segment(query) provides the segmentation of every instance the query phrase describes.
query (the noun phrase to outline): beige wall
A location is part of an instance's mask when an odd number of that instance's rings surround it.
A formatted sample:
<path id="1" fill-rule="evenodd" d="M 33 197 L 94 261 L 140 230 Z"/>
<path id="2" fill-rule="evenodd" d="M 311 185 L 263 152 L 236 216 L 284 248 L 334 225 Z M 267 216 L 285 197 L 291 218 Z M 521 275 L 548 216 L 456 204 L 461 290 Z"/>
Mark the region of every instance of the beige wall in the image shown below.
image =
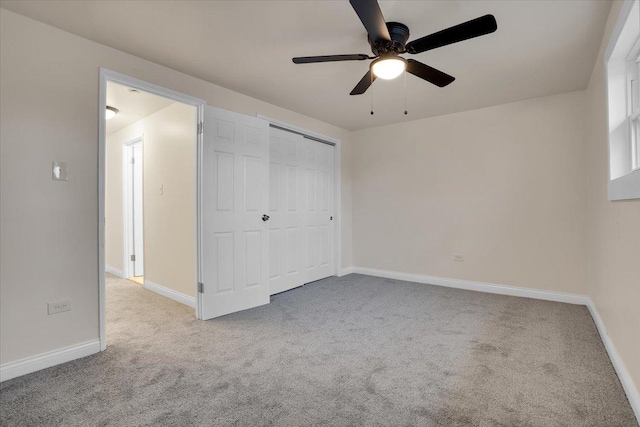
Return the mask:
<path id="1" fill-rule="evenodd" d="M 615 2 L 612 7 L 602 47 L 595 66 L 587 92 L 588 113 L 587 117 L 588 155 L 588 263 L 587 290 L 602 319 L 608 334 L 634 382 L 637 391 L 640 391 L 640 200 L 619 201 L 609 202 L 607 192 L 608 168 L 607 104 L 604 69 L 602 58 L 614 25 L 620 10 L 621 2 Z"/>
<path id="2" fill-rule="evenodd" d="M 353 164 L 354 266 L 581 294 L 585 293 L 586 255 L 586 157 L 584 139 L 585 93 L 581 91 L 360 131 L 354 133 Z M 453 254 L 463 254 L 464 262 L 453 262 Z"/>
<path id="3" fill-rule="evenodd" d="M 342 264 L 351 266 L 350 227 L 350 132 L 203 81 L 59 30 L 5 10 L 0 8 L 0 174 L 0 228 L 2 235 L 0 247 L 0 364 L 98 338 L 98 168 L 98 106 L 99 66 L 206 100 L 210 105 L 249 115 L 258 113 L 342 140 L 343 209 L 342 214 Z M 69 181 L 64 183 L 51 181 L 51 164 L 53 160 L 67 161 L 69 169 Z M 52 316 L 47 316 L 47 302 L 67 298 L 73 299 L 73 311 Z"/>
<path id="4" fill-rule="evenodd" d="M 105 240 L 106 264 L 123 271 L 124 254 L 123 233 L 123 144 L 143 135 L 144 207 L 144 279 L 195 298 L 196 268 L 196 135 L 197 111 L 195 107 L 179 103 L 175 103 L 107 137 L 106 170 Z M 163 195 L 158 191 L 163 184 Z"/>

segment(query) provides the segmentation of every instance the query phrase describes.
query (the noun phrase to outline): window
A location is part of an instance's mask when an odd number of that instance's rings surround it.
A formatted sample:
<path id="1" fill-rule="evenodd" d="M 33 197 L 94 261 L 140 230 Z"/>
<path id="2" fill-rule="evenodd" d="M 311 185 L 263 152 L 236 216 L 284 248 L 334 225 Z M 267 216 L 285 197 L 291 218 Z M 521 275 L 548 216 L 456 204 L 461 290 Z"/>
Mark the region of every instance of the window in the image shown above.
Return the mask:
<path id="1" fill-rule="evenodd" d="M 607 78 L 609 126 L 609 199 L 614 200 L 640 198 L 640 9 L 639 0 L 633 0 L 624 2 L 605 55 Z"/>
<path id="2" fill-rule="evenodd" d="M 639 148 L 640 128 L 640 85 L 639 78 L 640 74 L 639 70 L 640 66 L 640 39 L 639 37 L 627 58 L 627 121 L 629 128 L 630 142 L 629 152 L 630 156 L 629 163 L 630 171 L 640 168 L 640 152 Z"/>

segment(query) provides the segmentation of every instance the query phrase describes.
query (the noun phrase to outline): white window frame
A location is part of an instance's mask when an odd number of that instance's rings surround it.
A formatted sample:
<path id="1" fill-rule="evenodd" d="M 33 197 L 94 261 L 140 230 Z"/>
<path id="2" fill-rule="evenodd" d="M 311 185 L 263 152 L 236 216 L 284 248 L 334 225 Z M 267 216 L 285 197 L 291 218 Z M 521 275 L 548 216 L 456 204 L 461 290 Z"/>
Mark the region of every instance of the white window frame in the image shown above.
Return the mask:
<path id="1" fill-rule="evenodd" d="M 640 0 L 626 0 L 622 7 L 605 53 L 605 63 L 608 107 L 609 169 L 608 195 L 610 200 L 636 199 L 640 197 Z"/>
<path id="2" fill-rule="evenodd" d="M 629 136 L 630 168 L 632 172 L 640 167 L 639 133 L 640 119 L 640 60 L 640 34 L 627 58 L 627 118 L 629 129 Z"/>

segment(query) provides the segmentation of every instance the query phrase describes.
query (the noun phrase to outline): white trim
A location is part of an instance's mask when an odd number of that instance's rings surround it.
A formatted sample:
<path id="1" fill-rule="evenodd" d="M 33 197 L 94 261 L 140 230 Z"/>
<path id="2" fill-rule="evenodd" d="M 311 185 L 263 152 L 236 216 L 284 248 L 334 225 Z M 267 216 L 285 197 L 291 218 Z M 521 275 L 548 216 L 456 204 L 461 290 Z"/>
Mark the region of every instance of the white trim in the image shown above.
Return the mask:
<path id="1" fill-rule="evenodd" d="M 106 133 L 106 123 L 104 111 L 106 107 L 106 94 L 107 82 L 112 82 L 143 91 L 197 107 L 197 121 L 194 126 L 203 121 L 205 101 L 201 99 L 134 78 L 105 68 L 99 68 L 99 88 L 98 123 L 99 138 L 98 155 L 98 255 L 99 309 L 99 323 L 100 351 L 106 350 L 106 302 L 105 267 L 105 207 Z M 199 225 L 199 205 L 196 209 L 196 220 L 198 224 L 196 231 L 197 250 L 198 256 L 194 268 L 198 274 L 196 281 L 193 285 L 198 299 L 197 283 L 200 279 L 200 270 L 198 264 L 200 260 Z M 197 134 L 198 156 L 200 155 L 200 149 L 202 142 L 202 134 Z M 196 317 L 200 319 L 200 305 L 195 304 Z M 195 170 L 196 177 L 200 177 L 200 170 Z"/>
<path id="2" fill-rule="evenodd" d="M 433 285 L 488 293 L 515 296 L 582 305 L 587 305 L 589 299 L 585 295 L 565 293 L 527 288 L 470 281 L 398 272 L 392 271 L 358 267 L 354 267 L 352 272 L 360 274 Z"/>
<path id="3" fill-rule="evenodd" d="M 107 81 L 118 83 L 127 87 L 144 91 L 159 96 L 187 104 L 197 106 L 206 104 L 205 100 L 176 91 L 151 83 L 141 80 L 104 68 L 100 68 L 100 74 L 105 77 Z M 104 118 L 104 113 L 100 116 Z"/>
<path id="4" fill-rule="evenodd" d="M 346 268 L 341 268 L 338 273 L 338 277 L 342 277 L 354 273 L 354 267 L 348 267 Z"/>
<path id="5" fill-rule="evenodd" d="M 334 215 L 335 219 L 334 242 L 334 274 L 339 274 L 342 267 L 342 212 L 341 173 L 341 141 L 336 139 L 336 145 L 334 151 Z"/>
<path id="6" fill-rule="evenodd" d="M 105 267 L 106 263 L 105 250 L 105 224 L 106 220 L 105 211 L 106 198 L 105 187 L 106 155 L 106 120 L 104 112 L 106 108 L 106 96 L 107 74 L 106 70 L 99 69 L 99 91 L 98 120 L 99 139 L 98 142 L 98 281 L 99 291 L 98 295 L 99 303 L 99 329 L 100 351 L 104 351 L 106 347 L 106 282 Z"/>
<path id="7" fill-rule="evenodd" d="M 256 117 L 279 127 L 286 129 L 335 144 L 334 149 L 334 209 L 333 216 L 335 220 L 334 231 L 334 249 L 333 247 L 334 261 L 333 274 L 337 276 L 341 276 L 342 245 L 342 205 L 341 201 L 342 197 L 341 192 L 341 140 L 304 129 L 266 116 L 261 114 L 256 114 Z"/>
<path id="8" fill-rule="evenodd" d="M 143 286 L 144 288 L 168 298 L 193 308 L 195 308 L 196 304 L 195 297 L 191 297 L 185 294 L 176 291 L 169 288 L 145 279 Z"/>
<path id="9" fill-rule="evenodd" d="M 603 322 L 593 302 L 589 298 L 586 305 L 589 310 L 614 368 L 617 374 L 638 422 L 640 425 L 640 394 L 634 385 L 633 381 L 614 345 L 607 333 Z"/>
<path id="10" fill-rule="evenodd" d="M 106 265 L 105 270 L 107 272 L 116 276 L 120 278 L 126 278 L 124 271 L 108 265 Z"/>
<path id="11" fill-rule="evenodd" d="M 609 200 L 617 200 L 640 199 L 640 169 L 633 170 L 627 174 L 613 180 L 609 180 L 608 185 L 608 196 Z"/>
<path id="12" fill-rule="evenodd" d="M 197 144 L 195 164 L 196 164 L 195 178 L 196 184 L 196 208 L 195 212 L 196 230 L 196 255 L 197 261 L 195 267 L 196 286 L 195 291 L 195 313 L 197 319 L 202 319 L 202 309 L 203 297 L 199 290 L 198 284 L 202 282 L 203 272 L 203 244 L 201 235 L 203 227 L 202 222 L 202 197 L 203 169 L 203 159 L 204 123 L 204 104 L 198 110 L 198 123 L 203 123 L 202 133 L 197 135 Z"/>
<path id="13" fill-rule="evenodd" d="M 627 19 L 633 7 L 634 0 L 625 0 L 623 4 L 619 13 L 618 18 L 615 25 L 609 40 L 604 56 L 605 68 L 613 53 L 618 40 L 624 28 Z"/>
<path id="14" fill-rule="evenodd" d="M 0 382 L 38 371 L 44 369 L 97 353 L 101 351 L 101 345 L 99 340 L 92 340 L 83 343 L 70 346 L 44 353 L 35 356 L 4 364 L 0 366 Z"/>

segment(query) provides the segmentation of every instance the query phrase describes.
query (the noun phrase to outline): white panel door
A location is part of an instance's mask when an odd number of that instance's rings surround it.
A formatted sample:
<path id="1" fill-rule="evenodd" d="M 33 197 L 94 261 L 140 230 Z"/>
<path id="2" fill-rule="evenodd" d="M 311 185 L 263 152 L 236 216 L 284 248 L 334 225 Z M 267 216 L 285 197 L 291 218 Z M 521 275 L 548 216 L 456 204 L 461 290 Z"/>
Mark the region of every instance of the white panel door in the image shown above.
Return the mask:
<path id="1" fill-rule="evenodd" d="M 301 157 L 303 152 L 304 138 L 299 135 L 273 128 L 270 131 L 270 194 L 270 218 L 269 222 L 270 246 L 269 254 L 270 260 L 269 278 L 271 294 L 282 292 L 303 285 L 306 281 L 306 277 L 302 269 L 302 231 L 301 227 L 302 201 Z"/>
<path id="2" fill-rule="evenodd" d="M 304 152 L 302 156 L 302 175 L 303 185 L 302 198 L 304 207 L 301 224 L 304 230 L 302 234 L 303 269 L 305 273 L 305 284 L 333 275 L 333 201 L 333 163 L 334 147 L 308 139 L 304 139 Z"/>
<path id="3" fill-rule="evenodd" d="M 270 270 L 269 277 L 271 294 L 278 293 L 333 275 L 333 146 L 307 139 L 300 135 L 272 128 L 270 132 L 270 214 L 271 218 L 269 226 L 270 242 Z"/>
<path id="4" fill-rule="evenodd" d="M 334 274 L 334 232 L 333 227 L 335 223 L 333 218 L 334 212 L 334 146 L 316 142 L 309 140 L 316 151 L 317 182 L 316 199 L 316 219 L 315 224 L 317 228 L 317 264 L 314 281 L 330 276 Z"/>
<path id="5" fill-rule="evenodd" d="M 268 222 L 263 220 L 263 215 L 268 215 L 269 191 L 269 167 L 268 163 L 269 129 L 268 123 L 263 120 L 206 106 L 204 120 L 201 185 L 201 249 L 201 279 L 203 286 L 201 297 L 201 318 L 208 319 L 269 303 L 268 256 L 269 241 Z"/>
<path id="6" fill-rule="evenodd" d="M 134 272 L 133 276 L 144 276 L 144 254 L 143 199 L 143 145 L 141 141 L 132 146 L 133 158 L 132 184 L 133 234 L 133 254 L 135 254 L 134 267 Z"/>

